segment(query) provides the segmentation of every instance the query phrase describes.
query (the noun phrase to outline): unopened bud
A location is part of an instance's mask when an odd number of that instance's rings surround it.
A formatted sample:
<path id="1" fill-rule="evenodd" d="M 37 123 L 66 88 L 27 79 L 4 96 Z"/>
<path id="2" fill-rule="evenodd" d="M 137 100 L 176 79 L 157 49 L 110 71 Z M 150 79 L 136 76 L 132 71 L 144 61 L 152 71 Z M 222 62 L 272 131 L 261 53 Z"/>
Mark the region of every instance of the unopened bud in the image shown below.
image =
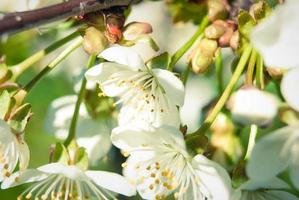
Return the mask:
<path id="1" fill-rule="evenodd" d="M 220 47 L 226 47 L 230 46 L 230 41 L 233 34 L 234 33 L 232 28 L 230 27 L 228 27 L 223 35 L 219 38 L 218 43 Z"/>
<path id="2" fill-rule="evenodd" d="M 104 33 L 93 27 L 90 27 L 85 30 L 85 31 L 83 43 L 83 47 L 86 52 L 91 55 L 97 55 L 108 46 L 108 41 L 104 34 Z"/>
<path id="3" fill-rule="evenodd" d="M 204 55 L 199 53 L 199 54 L 196 55 L 192 60 L 192 68 L 194 72 L 200 74 L 206 72 L 209 68 L 209 67 L 213 62 L 213 58 L 204 56 Z"/>
<path id="4" fill-rule="evenodd" d="M 105 34 L 110 43 L 116 43 L 121 40 L 122 36 L 122 31 L 125 20 L 123 13 L 110 13 L 106 15 L 105 14 L 106 20 L 106 29 Z"/>
<path id="5" fill-rule="evenodd" d="M 99 30 L 105 30 L 104 16 L 102 12 L 92 12 L 94 13 L 89 13 L 83 16 L 82 20 L 90 26 L 96 27 Z"/>
<path id="6" fill-rule="evenodd" d="M 124 28 L 123 35 L 125 39 L 129 40 L 133 40 L 139 36 L 145 34 L 149 34 L 153 32 L 152 27 L 149 23 L 139 22 L 134 22 L 130 23 Z"/>
<path id="7" fill-rule="evenodd" d="M 220 25 L 214 24 L 211 25 L 205 29 L 205 34 L 206 38 L 211 39 L 217 39 L 219 38 L 225 33 L 226 29 L 225 27 Z"/>
<path id="8" fill-rule="evenodd" d="M 272 67 L 267 67 L 266 69 L 269 75 L 273 78 L 278 79 L 282 77 L 283 73 L 283 72 L 280 68 Z"/>
<path id="9" fill-rule="evenodd" d="M 238 49 L 238 48 L 240 44 L 240 36 L 239 31 L 235 31 L 232 35 L 230 39 L 230 47 L 235 50 Z"/>
<path id="10" fill-rule="evenodd" d="M 199 44 L 199 47 L 201 51 L 205 56 L 214 57 L 216 51 L 218 47 L 217 41 L 209 39 L 204 38 L 204 39 L 201 40 Z"/>
<path id="11" fill-rule="evenodd" d="M 222 19 L 226 18 L 227 14 L 228 14 L 226 8 L 226 7 L 221 0 L 209 0 L 208 3 L 208 17 L 210 21 L 214 21 L 218 19 Z"/>

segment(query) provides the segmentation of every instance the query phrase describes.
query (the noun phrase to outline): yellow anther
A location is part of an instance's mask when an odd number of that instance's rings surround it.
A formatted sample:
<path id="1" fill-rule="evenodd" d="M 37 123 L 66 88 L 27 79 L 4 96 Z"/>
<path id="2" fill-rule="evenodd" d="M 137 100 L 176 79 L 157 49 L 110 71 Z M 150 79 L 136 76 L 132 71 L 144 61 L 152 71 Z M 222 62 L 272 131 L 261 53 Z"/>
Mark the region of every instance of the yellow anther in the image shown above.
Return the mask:
<path id="1" fill-rule="evenodd" d="M 154 185 L 152 184 L 150 184 L 149 187 L 150 190 L 153 190 L 154 189 Z"/>
<path id="2" fill-rule="evenodd" d="M 20 180 L 20 177 L 18 176 L 16 177 L 15 177 L 14 181 L 17 182 L 21 181 Z"/>
<path id="3" fill-rule="evenodd" d="M 160 184 L 160 180 L 158 179 L 156 179 L 155 182 L 156 184 Z"/>
<path id="4" fill-rule="evenodd" d="M 125 162 L 121 164 L 122 168 L 124 168 L 128 166 L 129 165 Z"/>
<path id="5" fill-rule="evenodd" d="M 31 193 L 28 193 L 25 198 L 27 199 L 31 199 L 32 195 Z"/>
<path id="6" fill-rule="evenodd" d="M 157 177 L 156 176 L 156 174 L 155 173 L 151 173 L 150 177 L 151 176 L 153 178 Z"/>

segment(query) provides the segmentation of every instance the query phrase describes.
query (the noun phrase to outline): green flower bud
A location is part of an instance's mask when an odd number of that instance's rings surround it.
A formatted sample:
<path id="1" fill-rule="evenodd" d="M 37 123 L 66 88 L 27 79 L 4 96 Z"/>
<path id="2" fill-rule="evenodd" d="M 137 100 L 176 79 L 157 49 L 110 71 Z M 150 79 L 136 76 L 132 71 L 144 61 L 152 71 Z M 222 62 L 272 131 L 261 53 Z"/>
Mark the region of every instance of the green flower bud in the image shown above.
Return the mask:
<path id="1" fill-rule="evenodd" d="M 205 34 L 206 38 L 211 39 L 217 39 L 219 38 L 225 33 L 226 29 L 225 27 L 220 25 L 214 24 L 211 25 L 205 29 Z"/>
<path id="2" fill-rule="evenodd" d="M 83 37 L 83 47 L 85 51 L 89 54 L 93 55 L 97 55 L 107 47 L 109 43 L 103 32 L 100 31 L 94 27 L 90 27 L 85 30 L 85 33 Z"/>
<path id="3" fill-rule="evenodd" d="M 270 11 L 270 7 L 267 5 L 265 1 L 260 1 L 254 4 L 250 7 L 250 11 L 249 12 L 252 17 L 254 17 L 255 21 L 256 19 L 257 21 L 266 17 L 267 13 L 268 12 Z"/>
<path id="4" fill-rule="evenodd" d="M 204 55 L 199 53 L 193 60 L 192 58 L 192 68 L 194 72 L 200 74 L 206 72 L 209 68 L 209 67 L 213 62 L 213 58 L 204 56 Z"/>

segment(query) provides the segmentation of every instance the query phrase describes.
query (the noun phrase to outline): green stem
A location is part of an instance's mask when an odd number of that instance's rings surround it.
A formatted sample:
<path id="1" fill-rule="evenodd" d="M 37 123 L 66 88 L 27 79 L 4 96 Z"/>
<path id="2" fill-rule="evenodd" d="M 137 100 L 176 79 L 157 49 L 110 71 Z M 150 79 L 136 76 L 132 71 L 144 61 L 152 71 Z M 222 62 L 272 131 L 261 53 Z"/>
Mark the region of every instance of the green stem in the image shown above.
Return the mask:
<path id="1" fill-rule="evenodd" d="M 255 68 L 255 66 L 257 58 L 257 53 L 255 49 L 253 49 L 251 54 L 248 66 L 246 75 L 245 79 L 245 83 L 249 85 L 252 85 L 253 83 L 253 76 Z"/>
<path id="2" fill-rule="evenodd" d="M 263 70 L 264 64 L 263 66 L 263 61 L 262 57 L 258 55 L 257 59 L 257 63 L 256 78 L 256 83 L 257 85 L 260 89 L 264 89 L 265 86 L 264 81 L 264 75 Z"/>
<path id="3" fill-rule="evenodd" d="M 253 124 L 252 124 L 250 128 L 250 132 L 249 139 L 248 143 L 247 148 L 246 154 L 244 159 L 247 160 L 250 156 L 253 148 L 255 144 L 255 142 L 256 136 L 258 132 L 258 128 L 257 125 Z"/>
<path id="4" fill-rule="evenodd" d="M 195 33 L 181 48 L 171 57 L 171 61 L 167 68 L 170 71 L 172 71 L 174 66 L 177 62 L 186 52 L 194 43 L 198 38 L 204 31 L 207 26 L 209 23 L 208 17 L 206 16 L 201 22 L 201 23 L 198 29 Z"/>
<path id="5" fill-rule="evenodd" d="M 20 63 L 16 65 L 10 67 L 13 73 L 13 80 L 14 80 L 20 76 L 21 74 L 31 66 L 43 58 L 47 55 L 54 51 L 65 44 L 72 40 L 80 35 L 78 31 L 75 32 L 62 39 L 55 42 L 46 48 L 37 52 L 31 56 Z"/>
<path id="6" fill-rule="evenodd" d="M 219 113 L 222 109 L 231 93 L 235 85 L 239 79 L 246 65 L 251 53 L 252 48 L 249 44 L 245 49 L 237 66 L 230 81 L 222 94 L 220 98 L 213 109 L 207 117 L 201 127 L 195 132 L 189 135 L 188 135 L 187 139 L 191 139 L 197 135 L 199 134 L 203 134 L 209 129 L 211 125 L 214 121 Z"/>
<path id="7" fill-rule="evenodd" d="M 186 83 L 189 77 L 191 69 L 191 63 L 189 63 L 186 68 L 182 75 L 182 81 L 185 86 L 186 84 Z"/>
<path id="8" fill-rule="evenodd" d="M 221 52 L 220 50 L 216 58 L 215 65 L 218 83 L 218 90 L 219 94 L 222 94 L 223 90 L 223 61 Z"/>
<path id="9" fill-rule="evenodd" d="M 81 46 L 83 40 L 81 39 L 83 38 L 78 38 L 69 46 L 56 58 L 51 62 L 39 73 L 26 85 L 23 88 L 27 93 L 32 89 L 34 85 L 36 85 L 39 80 L 40 80 L 49 72 L 65 59 L 68 55 L 80 46 Z"/>
<path id="10" fill-rule="evenodd" d="M 65 146 L 68 146 L 72 140 L 73 139 L 75 138 L 76 132 L 77 123 L 80 107 L 81 103 L 83 100 L 86 90 L 86 85 L 87 81 L 86 78 L 83 78 L 77 100 L 76 102 L 74 111 L 73 116 L 71 120 L 71 124 L 69 130 L 68 136 L 64 143 Z M 91 56 L 90 57 L 87 66 L 87 68 L 89 68 L 93 66 L 95 62 L 96 58 L 97 57 L 93 55 Z"/>

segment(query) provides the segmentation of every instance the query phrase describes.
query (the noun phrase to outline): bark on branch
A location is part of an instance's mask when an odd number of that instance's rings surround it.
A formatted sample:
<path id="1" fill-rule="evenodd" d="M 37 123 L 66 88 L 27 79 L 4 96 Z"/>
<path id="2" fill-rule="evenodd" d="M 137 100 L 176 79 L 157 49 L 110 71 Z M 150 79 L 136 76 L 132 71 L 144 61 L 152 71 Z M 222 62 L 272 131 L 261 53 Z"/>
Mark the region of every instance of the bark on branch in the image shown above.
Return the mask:
<path id="1" fill-rule="evenodd" d="M 10 13 L 3 15 L 0 14 L 0 35 L 14 33 L 23 30 L 36 27 L 40 25 L 48 23 L 73 16 L 86 14 L 92 12 L 100 10 L 107 9 L 118 6 L 127 6 L 138 2 L 138 0 L 72 0 L 47 7 L 34 10 L 30 11 Z"/>

